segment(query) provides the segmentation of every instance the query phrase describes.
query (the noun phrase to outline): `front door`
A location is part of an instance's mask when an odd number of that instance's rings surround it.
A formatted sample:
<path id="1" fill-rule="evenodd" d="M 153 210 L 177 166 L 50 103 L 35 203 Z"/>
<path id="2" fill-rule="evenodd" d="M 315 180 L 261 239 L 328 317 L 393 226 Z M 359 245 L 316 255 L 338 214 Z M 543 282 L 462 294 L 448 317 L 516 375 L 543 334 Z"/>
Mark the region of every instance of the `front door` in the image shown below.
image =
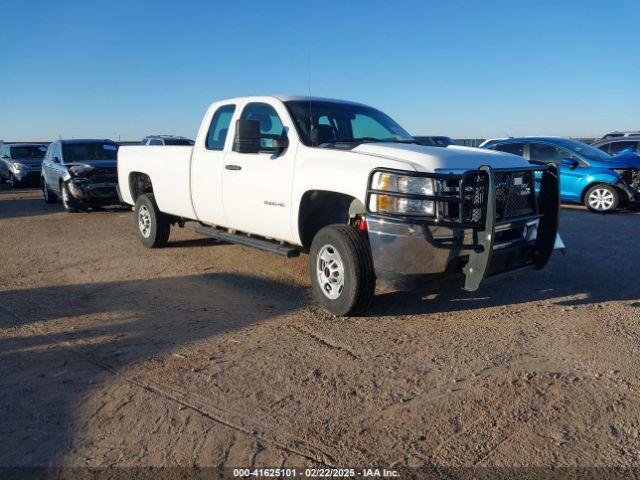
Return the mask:
<path id="1" fill-rule="evenodd" d="M 292 185 L 295 153 L 291 147 L 282 152 L 273 151 L 271 140 L 262 138 L 261 145 L 265 150 L 254 154 L 239 153 L 233 150 L 226 153 L 224 160 L 223 181 L 223 200 L 227 226 L 245 232 L 282 240 L 293 241 L 290 218 Z M 281 118 L 273 107 L 266 103 L 253 102 L 246 105 L 239 118 L 259 121 L 261 134 L 280 135 L 286 131 Z M 232 129 L 235 135 L 235 124 Z"/>
<path id="2" fill-rule="evenodd" d="M 578 184 L 584 175 L 582 162 L 568 151 L 550 144 L 538 143 L 531 143 L 529 152 L 530 156 L 530 160 L 548 163 L 552 163 L 557 164 L 560 176 L 561 199 L 568 201 L 580 201 Z M 562 164 L 563 158 L 571 158 L 576 160 L 580 164 L 574 168 Z"/>

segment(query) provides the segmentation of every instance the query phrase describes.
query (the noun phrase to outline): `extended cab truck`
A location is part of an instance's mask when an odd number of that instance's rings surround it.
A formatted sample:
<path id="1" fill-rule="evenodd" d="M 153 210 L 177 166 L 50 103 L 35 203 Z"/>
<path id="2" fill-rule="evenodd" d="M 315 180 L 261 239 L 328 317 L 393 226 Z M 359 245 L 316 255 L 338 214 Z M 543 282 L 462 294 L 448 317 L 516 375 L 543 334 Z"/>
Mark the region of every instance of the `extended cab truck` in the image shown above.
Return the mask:
<path id="1" fill-rule="evenodd" d="M 124 146 L 118 152 L 119 191 L 124 202 L 135 206 L 135 222 L 140 240 L 147 247 L 159 247 L 167 242 L 171 226 L 189 220 L 199 221 L 198 232 L 219 239 L 268 250 L 289 257 L 308 251 L 311 283 L 318 302 L 335 315 L 348 315 L 364 310 L 372 299 L 377 278 L 405 287 L 415 280 L 436 280 L 457 275 L 464 278 L 466 290 L 475 290 L 486 280 L 545 266 L 552 252 L 557 232 L 559 200 L 558 176 L 555 166 L 532 166 L 521 157 L 505 153 L 453 146 L 446 148 L 420 146 L 406 131 L 382 112 L 358 103 L 293 96 L 240 97 L 213 103 L 205 114 L 193 148 Z"/>

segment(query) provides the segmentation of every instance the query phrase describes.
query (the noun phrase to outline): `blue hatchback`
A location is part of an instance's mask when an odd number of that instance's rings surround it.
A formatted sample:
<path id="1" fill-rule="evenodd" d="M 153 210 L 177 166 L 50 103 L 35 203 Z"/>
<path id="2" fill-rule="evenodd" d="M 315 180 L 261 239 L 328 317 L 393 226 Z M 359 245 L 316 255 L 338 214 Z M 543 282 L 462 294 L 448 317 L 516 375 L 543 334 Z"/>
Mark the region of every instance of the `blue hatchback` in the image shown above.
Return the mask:
<path id="1" fill-rule="evenodd" d="M 562 202 L 582 203 L 592 211 L 605 213 L 616 210 L 620 204 L 634 209 L 640 202 L 640 156 L 632 153 L 626 153 L 614 156 L 581 142 L 569 139 L 553 137 L 525 137 L 491 141 L 481 147 L 519 155 L 532 162 L 557 163 L 561 176 L 561 198 Z"/>

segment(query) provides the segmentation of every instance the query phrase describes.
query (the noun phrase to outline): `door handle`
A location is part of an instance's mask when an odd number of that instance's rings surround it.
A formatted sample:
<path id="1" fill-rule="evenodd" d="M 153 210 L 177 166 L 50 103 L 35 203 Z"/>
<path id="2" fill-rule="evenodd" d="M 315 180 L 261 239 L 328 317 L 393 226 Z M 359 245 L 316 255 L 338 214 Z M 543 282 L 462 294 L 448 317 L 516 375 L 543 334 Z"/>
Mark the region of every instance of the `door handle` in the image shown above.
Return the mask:
<path id="1" fill-rule="evenodd" d="M 241 166 L 237 165 L 229 164 L 231 165 L 225 165 L 225 167 L 227 170 L 231 170 L 236 171 L 240 170 L 243 168 Z"/>

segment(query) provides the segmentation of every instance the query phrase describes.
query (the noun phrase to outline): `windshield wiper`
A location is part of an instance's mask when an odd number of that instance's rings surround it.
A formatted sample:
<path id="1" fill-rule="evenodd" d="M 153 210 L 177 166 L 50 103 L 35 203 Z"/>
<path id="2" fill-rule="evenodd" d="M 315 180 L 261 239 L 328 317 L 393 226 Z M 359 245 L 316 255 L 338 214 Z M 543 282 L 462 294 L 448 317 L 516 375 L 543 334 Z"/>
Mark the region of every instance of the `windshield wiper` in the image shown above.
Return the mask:
<path id="1" fill-rule="evenodd" d="M 357 137 L 359 138 L 345 139 L 340 139 L 329 142 L 325 142 L 317 146 L 320 147 L 324 147 L 329 145 L 342 144 L 366 143 L 384 142 L 387 141 L 373 137 Z"/>
<path id="2" fill-rule="evenodd" d="M 411 140 L 408 139 L 404 140 L 394 140 L 388 141 L 392 143 L 411 144 L 415 144 L 422 145 L 421 143 L 416 140 Z"/>

